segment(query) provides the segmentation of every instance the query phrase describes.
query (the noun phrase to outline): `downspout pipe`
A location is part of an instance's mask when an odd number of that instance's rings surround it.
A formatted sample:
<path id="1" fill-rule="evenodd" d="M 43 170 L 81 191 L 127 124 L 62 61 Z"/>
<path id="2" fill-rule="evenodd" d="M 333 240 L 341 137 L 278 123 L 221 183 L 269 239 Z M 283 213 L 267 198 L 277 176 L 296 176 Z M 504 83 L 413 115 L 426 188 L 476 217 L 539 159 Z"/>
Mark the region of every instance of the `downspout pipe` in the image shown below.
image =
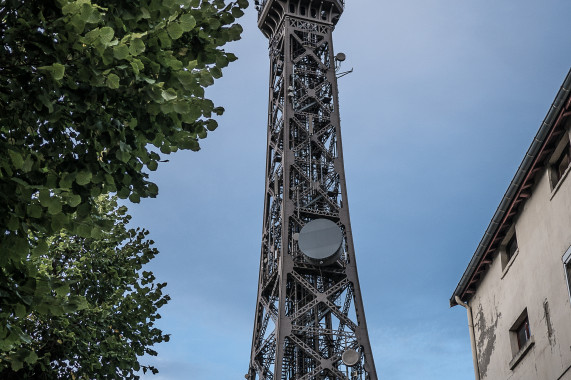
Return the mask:
<path id="1" fill-rule="evenodd" d="M 466 303 L 462 302 L 458 296 L 455 296 L 455 300 L 457 304 L 463 307 L 467 310 L 467 314 L 469 331 L 470 336 L 472 353 L 474 370 L 475 376 L 475 380 L 480 380 L 480 376 L 478 364 L 478 360 L 475 340 L 475 336 L 473 318 L 471 307 Z"/>

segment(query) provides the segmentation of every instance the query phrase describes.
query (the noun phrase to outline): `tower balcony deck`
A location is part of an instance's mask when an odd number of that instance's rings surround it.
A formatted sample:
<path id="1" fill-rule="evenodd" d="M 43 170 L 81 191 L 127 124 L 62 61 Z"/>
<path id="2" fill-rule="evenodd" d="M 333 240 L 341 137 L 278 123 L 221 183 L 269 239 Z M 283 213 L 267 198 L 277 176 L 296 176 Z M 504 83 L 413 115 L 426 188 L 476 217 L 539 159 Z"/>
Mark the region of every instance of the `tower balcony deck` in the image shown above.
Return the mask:
<path id="1" fill-rule="evenodd" d="M 258 16 L 258 26 L 264 35 L 269 38 L 276 30 L 284 16 L 288 15 L 298 18 L 335 25 L 338 21 L 344 9 L 345 4 L 345 0 L 260 0 L 257 2 Z"/>

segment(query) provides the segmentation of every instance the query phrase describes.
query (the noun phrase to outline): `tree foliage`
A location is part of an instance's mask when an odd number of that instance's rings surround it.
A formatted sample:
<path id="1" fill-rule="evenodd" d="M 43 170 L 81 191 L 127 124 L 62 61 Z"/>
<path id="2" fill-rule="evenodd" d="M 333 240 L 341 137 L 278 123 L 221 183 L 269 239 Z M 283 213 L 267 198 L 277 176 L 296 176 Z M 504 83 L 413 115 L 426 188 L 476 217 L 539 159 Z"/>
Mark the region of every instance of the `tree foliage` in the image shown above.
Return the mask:
<path id="1" fill-rule="evenodd" d="M 146 237 L 148 232 L 141 229 L 127 229 L 129 218 L 126 207 L 118 207 L 115 201 L 100 196 L 94 217 L 110 222 L 113 226 L 96 238 L 79 237 L 63 231 L 47 238 L 49 252 L 33 258 L 33 263 L 46 279 L 56 279 L 62 284 L 53 291 L 53 296 L 66 300 L 67 304 L 51 306 L 51 310 L 37 309 L 30 313 L 21 310 L 10 317 L 8 323 L 30 337 L 25 343 L 16 345 L 2 340 L 3 348 L 13 347 L 0 352 L 0 378 L 5 380 L 26 378 L 43 379 L 70 378 L 136 378 L 135 372 L 141 369 L 156 372 L 156 368 L 140 365 L 137 357 L 146 354 L 157 355 L 150 346 L 168 340 L 168 336 L 153 326 L 156 319 L 160 318 L 158 311 L 170 298 L 162 293 L 165 283 L 157 283 L 152 272 L 144 271 L 143 267 L 158 253 Z"/>
<path id="2" fill-rule="evenodd" d="M 222 48 L 226 43 L 239 39 L 242 28 L 234 22 L 248 5 L 248 1 L 200 0 L 0 0 L 0 341 L 17 343 L 28 339 L 18 328 L 5 323 L 11 316 L 40 310 L 48 314 L 67 306 L 53 291 L 66 285 L 46 276 L 29 258 L 42 257 L 48 249 L 44 236 L 58 234 L 63 228 L 74 236 L 97 239 L 109 226 L 105 220 L 93 218 L 93 197 L 114 192 L 121 198 L 137 202 L 143 197 L 154 197 L 158 192 L 157 186 L 148 180 L 148 171 L 156 170 L 162 156 L 180 149 L 199 150 L 199 141 L 218 126 L 212 115 L 220 115 L 224 110 L 205 97 L 204 89 L 222 75 L 222 69 L 237 58 Z"/>

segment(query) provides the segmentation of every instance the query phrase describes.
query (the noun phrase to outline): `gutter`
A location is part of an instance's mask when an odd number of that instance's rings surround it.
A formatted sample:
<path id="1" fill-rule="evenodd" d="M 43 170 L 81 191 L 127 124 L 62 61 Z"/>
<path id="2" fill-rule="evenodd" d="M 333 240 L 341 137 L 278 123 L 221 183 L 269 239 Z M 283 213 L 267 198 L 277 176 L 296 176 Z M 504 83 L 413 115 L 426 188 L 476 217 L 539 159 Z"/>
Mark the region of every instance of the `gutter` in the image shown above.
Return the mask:
<path id="1" fill-rule="evenodd" d="M 450 299 L 450 307 L 458 305 L 456 297 L 461 298 L 476 270 L 499 227 L 525 178 L 538 155 L 557 118 L 569 95 L 571 88 L 571 69 L 568 73 L 534 139 L 500 203 L 494 215 L 469 264 Z"/>

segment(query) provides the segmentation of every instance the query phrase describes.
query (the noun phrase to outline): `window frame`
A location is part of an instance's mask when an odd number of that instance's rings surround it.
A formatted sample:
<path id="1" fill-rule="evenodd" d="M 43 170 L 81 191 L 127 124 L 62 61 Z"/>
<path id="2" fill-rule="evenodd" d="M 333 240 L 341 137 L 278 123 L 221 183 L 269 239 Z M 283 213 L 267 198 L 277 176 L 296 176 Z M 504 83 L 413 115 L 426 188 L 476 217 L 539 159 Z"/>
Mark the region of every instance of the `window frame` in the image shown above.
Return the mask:
<path id="1" fill-rule="evenodd" d="M 571 168 L 571 140 L 569 136 L 569 132 L 570 131 L 566 130 L 564 136 L 558 144 L 551 158 L 548 163 L 548 167 L 549 179 L 551 187 L 552 192 L 555 193 L 560 186 L 560 185 L 567 176 Z M 561 161 L 567 154 L 568 157 L 568 163 L 565 169 L 561 171 L 560 170 Z"/>
<path id="2" fill-rule="evenodd" d="M 512 326 L 509 330 L 510 340 L 512 351 L 512 358 L 509 363 L 509 367 L 512 371 L 527 354 L 535 344 L 534 336 L 532 334 L 531 325 L 526 307 L 512 325 Z M 527 338 L 523 344 L 520 341 L 519 333 L 522 327 L 526 328 L 527 334 Z"/>
<path id="3" fill-rule="evenodd" d="M 507 257 L 508 262 L 510 261 L 512 257 L 514 257 L 519 250 L 519 246 L 517 236 L 515 230 L 514 230 L 506 244 L 505 249 Z M 512 249 L 515 245 L 515 250 L 514 248 L 512 252 Z"/>
<path id="4" fill-rule="evenodd" d="M 514 222 L 508 231 L 500 246 L 500 260 L 502 271 L 501 279 L 503 279 L 512 265 L 515 259 L 519 253 L 520 249 L 515 226 L 516 222 Z M 516 250 L 510 255 L 508 251 L 510 244 L 515 238 Z"/>

